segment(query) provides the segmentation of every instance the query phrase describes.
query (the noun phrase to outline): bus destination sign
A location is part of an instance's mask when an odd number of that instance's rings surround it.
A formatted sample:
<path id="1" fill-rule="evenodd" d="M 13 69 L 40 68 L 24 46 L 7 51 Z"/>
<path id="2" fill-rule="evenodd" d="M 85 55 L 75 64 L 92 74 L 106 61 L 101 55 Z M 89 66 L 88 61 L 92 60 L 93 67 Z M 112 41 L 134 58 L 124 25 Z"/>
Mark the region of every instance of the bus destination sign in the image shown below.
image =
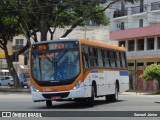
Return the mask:
<path id="1" fill-rule="evenodd" d="M 78 42 L 76 41 L 70 41 L 68 42 L 58 42 L 43 44 L 37 45 L 37 47 L 33 46 L 34 48 L 32 49 L 36 49 L 41 51 L 45 50 L 49 50 L 62 49 L 76 48 L 78 48 Z"/>

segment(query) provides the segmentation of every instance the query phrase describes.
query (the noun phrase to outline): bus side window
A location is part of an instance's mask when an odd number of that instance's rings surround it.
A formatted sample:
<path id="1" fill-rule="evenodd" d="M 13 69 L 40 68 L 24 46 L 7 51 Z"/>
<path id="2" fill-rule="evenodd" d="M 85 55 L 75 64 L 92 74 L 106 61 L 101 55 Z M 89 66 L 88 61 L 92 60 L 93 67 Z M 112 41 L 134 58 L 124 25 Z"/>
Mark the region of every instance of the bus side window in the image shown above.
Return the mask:
<path id="1" fill-rule="evenodd" d="M 115 65 L 116 69 L 118 66 L 117 64 L 118 60 L 117 62 L 117 57 L 118 57 L 116 53 L 118 52 L 114 51 L 114 53 Z"/>
<path id="2" fill-rule="evenodd" d="M 123 53 L 124 60 L 125 68 L 127 68 L 127 62 L 126 53 Z"/>
<path id="3" fill-rule="evenodd" d="M 82 52 L 83 62 L 84 68 L 89 68 L 89 64 L 88 51 L 87 47 L 83 47 Z"/>
<path id="4" fill-rule="evenodd" d="M 105 67 L 105 54 L 103 49 L 102 48 L 100 52 L 102 59 L 102 66 Z"/>
<path id="5" fill-rule="evenodd" d="M 109 54 L 111 63 L 111 67 L 114 68 L 115 68 L 115 59 L 114 52 L 113 51 L 109 51 Z"/>
<path id="6" fill-rule="evenodd" d="M 121 68 L 120 55 L 118 51 L 116 52 L 117 58 L 117 67 L 120 68 Z"/>
<path id="7" fill-rule="evenodd" d="M 125 53 L 121 53 L 122 63 L 123 68 L 127 68 L 126 56 Z"/>
<path id="8" fill-rule="evenodd" d="M 101 51 L 102 53 L 101 49 L 99 49 L 97 50 L 98 56 L 98 63 L 99 67 L 104 67 L 103 64 L 103 60 L 102 55 Z"/>
<path id="9" fill-rule="evenodd" d="M 120 64 L 120 68 L 123 68 L 122 61 L 122 55 L 120 51 L 119 53 L 119 58 Z"/>
<path id="10" fill-rule="evenodd" d="M 106 66 L 107 68 L 111 67 L 110 52 L 111 51 L 105 50 L 105 60 Z"/>
<path id="11" fill-rule="evenodd" d="M 99 66 L 98 61 L 98 53 L 97 48 L 93 48 L 93 57 L 94 65 L 95 67 Z"/>
<path id="12" fill-rule="evenodd" d="M 89 63 L 90 67 L 93 67 L 94 66 L 93 53 L 93 48 L 92 47 L 88 47 L 89 59 Z"/>

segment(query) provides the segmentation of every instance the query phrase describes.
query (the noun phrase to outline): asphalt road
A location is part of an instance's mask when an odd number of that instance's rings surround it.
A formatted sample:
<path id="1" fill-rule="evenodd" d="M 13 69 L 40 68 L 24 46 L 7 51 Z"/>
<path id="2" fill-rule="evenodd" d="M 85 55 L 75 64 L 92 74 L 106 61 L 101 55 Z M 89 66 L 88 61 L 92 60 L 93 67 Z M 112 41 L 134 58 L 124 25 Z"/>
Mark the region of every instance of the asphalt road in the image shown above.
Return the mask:
<path id="1" fill-rule="evenodd" d="M 89 107 L 86 105 L 81 103 L 69 102 L 51 102 L 53 103 L 53 107 L 51 108 L 46 108 L 45 103 L 46 102 L 40 102 L 36 103 L 32 102 L 32 99 L 30 93 L 17 93 L 11 92 L 13 93 L 7 92 L 0 92 L 0 111 L 154 111 L 160 111 L 160 103 L 158 103 L 160 100 L 160 95 L 139 94 L 137 95 L 134 93 L 129 93 L 129 92 L 119 95 L 119 101 L 114 103 L 109 103 L 105 101 L 105 98 L 100 98 L 96 99 L 94 107 Z M 85 119 L 90 120 L 106 120 L 106 119 L 106 117 L 99 117 L 101 118 L 95 117 L 76 117 L 77 120 L 81 120 Z M 113 117 L 107 118 L 107 119 L 112 120 L 120 120 L 118 119 L 126 120 L 130 119 L 131 120 L 135 120 L 135 118 L 128 118 L 130 117 L 125 118 L 121 117 L 117 117 L 113 115 Z M 73 117 L 65 117 L 65 119 L 66 120 L 75 120 L 75 118 Z M 64 116 L 63 118 L 59 117 L 54 117 L 54 119 L 59 120 L 60 120 L 64 119 Z M 144 118 L 143 116 L 143 120 L 149 120 L 152 118 L 148 117 Z M 156 117 L 152 120 L 157 120 L 160 119 Z M 44 118 L 38 118 L 40 120 Z M 96 115 L 96 112 L 93 114 Z M 142 118 L 137 117 L 140 119 L 142 119 Z M 47 119 L 48 118 L 44 119 L 47 120 Z"/>
<path id="2" fill-rule="evenodd" d="M 138 92 L 137 96 L 136 93 L 124 93 L 120 95 L 119 96 L 119 101 L 115 103 L 110 103 L 106 102 L 104 97 L 103 97 L 96 99 L 94 107 L 89 107 L 85 104 L 72 102 L 54 102 L 53 100 L 53 107 L 51 108 L 46 108 L 45 103 L 46 102 L 35 102 L 37 103 L 32 102 L 32 98 L 30 94 L 31 93 L 17 93 L 11 92 L 13 93 L 7 92 L 0 92 L 0 110 L 7 110 L 28 111 L 36 110 L 40 111 L 44 110 L 51 111 L 75 111 L 145 111 L 143 110 L 152 111 L 159 111 L 160 109 L 160 104 L 154 102 L 159 101 L 160 101 L 160 95 L 156 95 L 140 94 Z"/>

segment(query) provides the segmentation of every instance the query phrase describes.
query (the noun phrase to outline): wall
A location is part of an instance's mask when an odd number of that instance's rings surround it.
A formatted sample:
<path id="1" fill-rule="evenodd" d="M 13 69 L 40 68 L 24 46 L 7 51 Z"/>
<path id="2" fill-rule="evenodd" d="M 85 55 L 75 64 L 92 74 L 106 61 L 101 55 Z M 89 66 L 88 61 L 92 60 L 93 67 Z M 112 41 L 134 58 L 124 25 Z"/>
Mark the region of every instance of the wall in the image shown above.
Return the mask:
<path id="1" fill-rule="evenodd" d="M 67 37 L 67 38 L 74 39 L 87 39 L 100 42 L 106 43 L 114 45 L 118 45 L 117 41 L 110 41 L 109 38 L 109 26 L 86 26 L 84 27 L 78 27 L 73 30 Z M 57 28 L 56 32 L 55 32 L 53 40 L 59 39 L 66 31 L 66 30 L 70 28 L 69 25 L 68 27 L 62 28 Z M 40 33 L 36 33 L 38 34 L 38 40 L 40 40 Z M 50 40 L 50 35 L 48 32 L 48 36 L 47 39 Z"/>

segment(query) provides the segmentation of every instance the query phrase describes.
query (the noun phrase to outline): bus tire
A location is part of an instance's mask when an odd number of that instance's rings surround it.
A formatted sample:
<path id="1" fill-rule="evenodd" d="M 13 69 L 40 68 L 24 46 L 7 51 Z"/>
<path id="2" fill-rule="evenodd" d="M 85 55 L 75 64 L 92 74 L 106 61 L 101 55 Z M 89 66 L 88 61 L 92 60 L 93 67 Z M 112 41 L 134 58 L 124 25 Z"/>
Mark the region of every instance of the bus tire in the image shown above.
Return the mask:
<path id="1" fill-rule="evenodd" d="M 106 102 L 114 102 L 118 101 L 118 85 L 116 83 L 115 88 L 115 94 L 107 95 L 105 96 L 106 100 Z"/>
<path id="2" fill-rule="evenodd" d="M 92 84 L 91 92 L 91 96 L 92 97 L 88 98 L 88 105 L 91 107 L 95 106 L 94 105 L 95 93 L 95 89 L 93 85 Z"/>
<path id="3" fill-rule="evenodd" d="M 48 108 L 52 107 L 52 101 L 50 100 L 46 100 L 46 107 Z"/>

